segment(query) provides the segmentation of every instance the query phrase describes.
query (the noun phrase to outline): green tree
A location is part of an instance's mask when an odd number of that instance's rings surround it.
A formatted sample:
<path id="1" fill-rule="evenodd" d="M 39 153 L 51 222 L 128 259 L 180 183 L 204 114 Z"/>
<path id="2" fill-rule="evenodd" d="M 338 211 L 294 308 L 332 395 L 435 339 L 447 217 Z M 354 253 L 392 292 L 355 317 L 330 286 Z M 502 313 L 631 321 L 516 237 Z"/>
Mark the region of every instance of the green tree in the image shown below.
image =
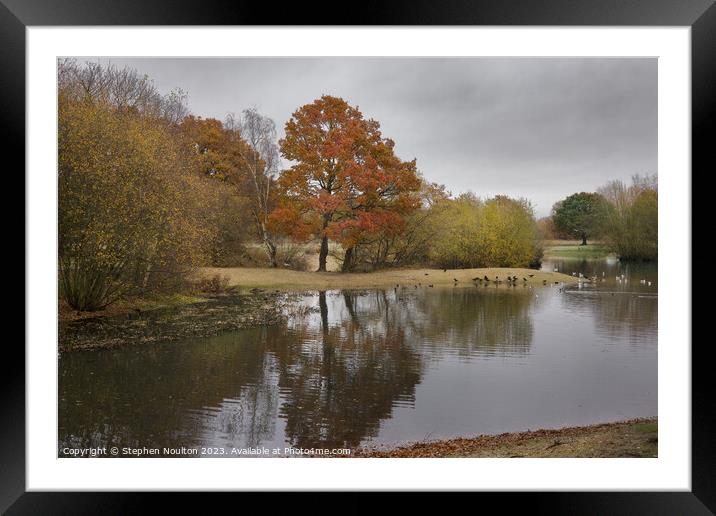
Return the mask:
<path id="1" fill-rule="evenodd" d="M 552 219 L 557 230 L 582 239 L 581 245 L 587 245 L 587 239 L 599 234 L 606 214 L 606 201 L 603 196 L 597 193 L 582 192 L 571 195 L 555 204 L 552 211 Z"/>

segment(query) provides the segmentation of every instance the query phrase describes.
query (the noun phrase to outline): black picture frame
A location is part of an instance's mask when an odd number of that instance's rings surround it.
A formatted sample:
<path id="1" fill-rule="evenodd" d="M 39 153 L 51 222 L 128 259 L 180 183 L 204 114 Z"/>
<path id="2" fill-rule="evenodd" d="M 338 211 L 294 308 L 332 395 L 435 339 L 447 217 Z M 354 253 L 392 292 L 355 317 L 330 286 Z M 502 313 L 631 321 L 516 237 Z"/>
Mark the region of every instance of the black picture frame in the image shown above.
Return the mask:
<path id="1" fill-rule="evenodd" d="M 25 30 L 27 26 L 140 25 L 458 25 L 691 26 L 692 45 L 692 178 L 714 167 L 713 134 L 716 117 L 716 7 L 713 0 L 497 0 L 493 1 L 455 0 L 440 2 L 425 0 L 363 1 L 358 9 L 343 9 L 339 3 L 318 2 L 277 4 L 237 1 L 205 0 L 199 3 L 186 0 L 93 0 L 0 0 L 0 141 L 6 156 L 19 156 L 16 171 L 24 167 L 25 129 Z M 712 435 L 716 430 L 713 399 L 710 393 L 711 364 L 707 358 L 708 346 L 692 346 L 692 492 L 551 493 L 485 494 L 499 503 L 524 504 L 532 513 L 613 514 L 710 514 L 716 510 L 716 455 Z M 180 493 L 25 493 L 25 352 L 12 338 L 7 340 L 4 348 L 1 400 L 3 423 L 0 434 L 0 510 L 12 514 L 124 514 L 142 512 L 149 500 L 161 502 L 164 511 L 176 504 L 185 510 L 197 507 L 206 510 L 206 504 Z M 359 501 L 347 503 L 341 505 L 362 512 L 374 509 L 371 503 Z M 304 497 L 293 495 L 285 503 L 296 504 Z M 282 498 L 273 497 L 272 508 Z M 318 13 L 330 13 L 330 19 Z"/>

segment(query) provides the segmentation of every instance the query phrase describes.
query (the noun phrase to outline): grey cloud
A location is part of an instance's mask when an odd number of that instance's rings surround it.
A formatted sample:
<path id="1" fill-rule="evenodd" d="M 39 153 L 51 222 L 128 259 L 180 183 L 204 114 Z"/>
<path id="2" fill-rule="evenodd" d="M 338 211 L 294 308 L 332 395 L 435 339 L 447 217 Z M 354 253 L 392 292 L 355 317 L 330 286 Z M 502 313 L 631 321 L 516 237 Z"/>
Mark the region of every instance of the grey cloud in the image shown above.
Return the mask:
<path id="1" fill-rule="evenodd" d="M 444 184 L 455 193 L 471 190 L 483 197 L 502 193 L 531 199 L 539 216 L 548 214 L 553 203 L 575 191 L 592 191 L 610 179 L 627 179 L 635 173 L 657 173 L 657 59 L 650 58 L 204 58 L 110 58 L 116 66 L 131 66 L 150 76 L 162 92 L 177 87 L 187 90 L 193 114 L 223 119 L 227 113 L 253 106 L 276 121 L 280 129 L 294 110 L 324 94 L 340 96 L 380 122 L 384 134 L 396 141 L 396 150 L 403 159 L 417 158 L 419 168 L 427 179 Z"/>

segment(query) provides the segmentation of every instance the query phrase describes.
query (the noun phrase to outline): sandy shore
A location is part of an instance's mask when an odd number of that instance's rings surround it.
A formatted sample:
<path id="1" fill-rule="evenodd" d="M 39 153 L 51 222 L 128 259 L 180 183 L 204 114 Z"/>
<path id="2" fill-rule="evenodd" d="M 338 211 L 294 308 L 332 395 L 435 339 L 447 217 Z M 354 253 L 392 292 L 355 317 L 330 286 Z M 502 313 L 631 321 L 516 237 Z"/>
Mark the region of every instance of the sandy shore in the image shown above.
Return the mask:
<path id="1" fill-rule="evenodd" d="M 490 286 L 508 286 L 506 278 L 517 276 L 516 286 L 540 286 L 557 283 L 576 283 L 578 278 L 557 272 L 548 272 L 522 268 L 486 268 L 445 270 L 441 269 L 399 269 L 365 273 L 307 272 L 284 269 L 256 268 L 203 268 L 197 273 L 204 277 L 220 276 L 227 278 L 230 286 L 287 290 L 373 288 L 402 286 L 406 287 L 453 286 L 464 287 L 485 286 L 484 276 L 488 276 Z M 482 282 L 472 280 L 475 278 L 483 278 Z M 500 283 L 493 282 L 497 277 Z"/>
<path id="2" fill-rule="evenodd" d="M 351 456 L 356 457 L 411 458 L 417 457 L 430 458 L 488 457 L 499 458 L 541 457 L 584 458 L 609 457 L 658 457 L 658 431 L 657 418 L 642 418 L 587 426 L 536 430 L 532 431 L 433 441 L 408 444 L 388 449 L 366 448 L 359 449 Z"/>

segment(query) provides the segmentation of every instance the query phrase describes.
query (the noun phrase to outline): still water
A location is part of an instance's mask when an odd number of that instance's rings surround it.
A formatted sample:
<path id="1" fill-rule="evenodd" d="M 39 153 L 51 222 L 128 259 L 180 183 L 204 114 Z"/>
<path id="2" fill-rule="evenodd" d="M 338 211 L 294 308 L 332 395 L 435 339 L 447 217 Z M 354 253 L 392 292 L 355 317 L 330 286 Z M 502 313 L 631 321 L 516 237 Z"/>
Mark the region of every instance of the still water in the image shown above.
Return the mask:
<path id="1" fill-rule="evenodd" d="M 63 354 L 59 362 L 59 447 L 210 447 L 216 449 L 264 447 L 338 448 L 575 425 L 657 415 L 657 271 L 655 265 L 624 265 L 616 261 L 545 260 L 543 269 L 598 277 L 596 284 L 564 288 L 560 285 L 536 288 L 506 286 L 337 291 L 306 295 L 301 302 L 311 308 L 277 326 L 244 330 L 215 337 L 141 347 Z"/>

